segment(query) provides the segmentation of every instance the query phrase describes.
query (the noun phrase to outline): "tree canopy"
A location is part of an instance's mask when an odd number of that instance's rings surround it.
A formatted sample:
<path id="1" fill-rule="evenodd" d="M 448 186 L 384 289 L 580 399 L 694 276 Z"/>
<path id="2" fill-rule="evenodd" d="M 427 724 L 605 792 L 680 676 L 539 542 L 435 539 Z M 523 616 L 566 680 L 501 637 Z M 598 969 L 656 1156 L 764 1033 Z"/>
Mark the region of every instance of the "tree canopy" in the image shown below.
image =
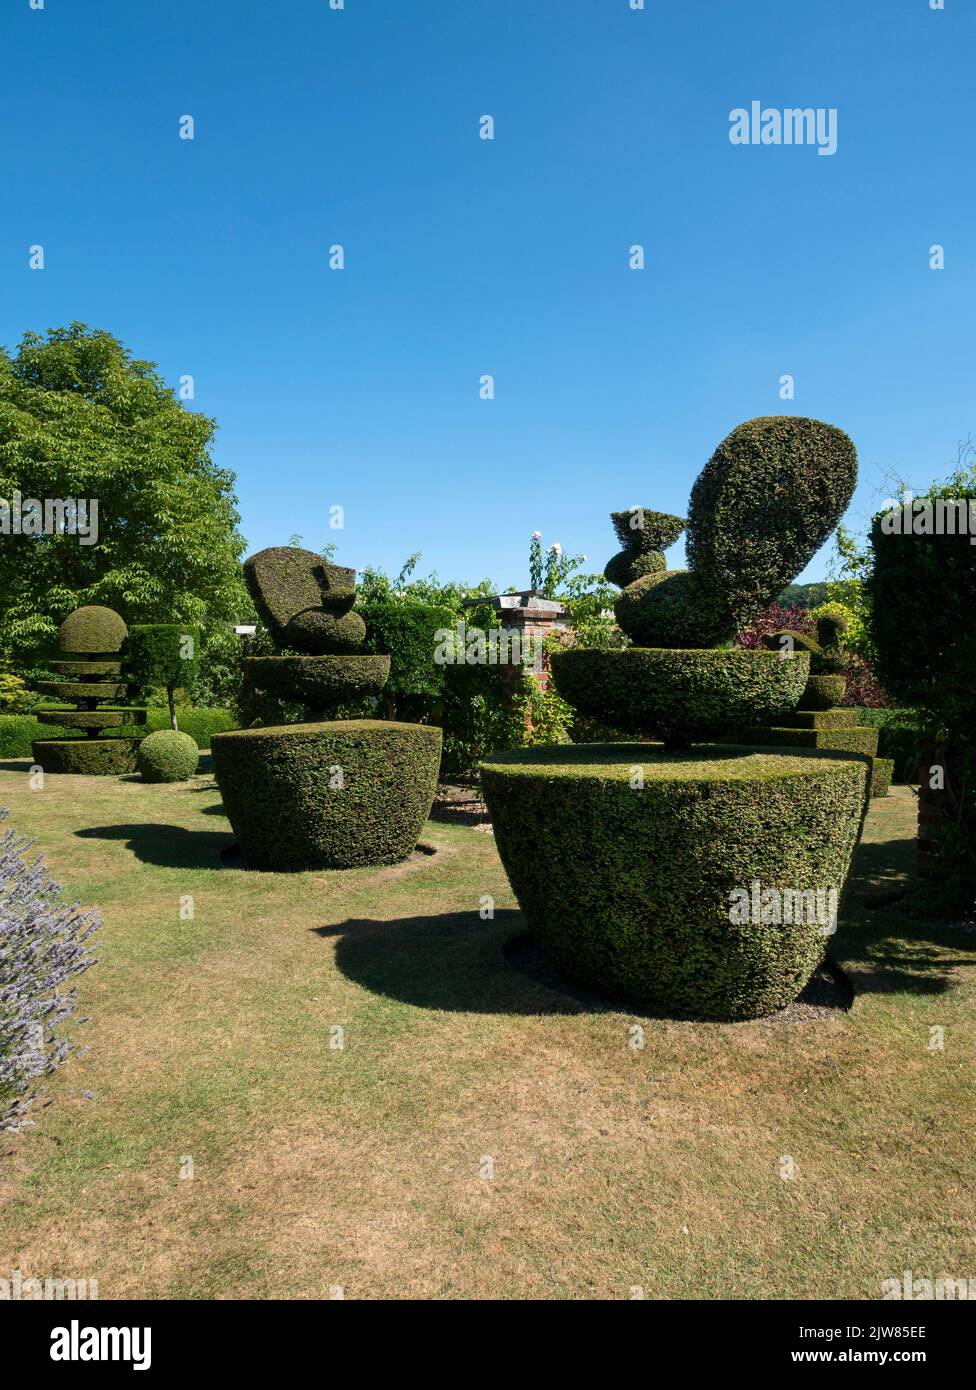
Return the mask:
<path id="1" fill-rule="evenodd" d="M 233 472 L 216 467 L 209 454 L 216 424 L 208 416 L 185 409 L 151 362 L 138 360 L 110 333 L 77 323 L 42 335 L 27 333 L 13 354 L 0 347 L 0 499 L 11 507 L 15 499 L 98 499 L 98 543 L 81 544 L 76 534 L 0 534 L 0 647 L 25 659 L 51 644 L 61 621 L 76 607 L 97 602 L 118 610 L 127 622 L 240 622 L 252 611 L 239 568 L 246 545 L 239 533 Z"/>

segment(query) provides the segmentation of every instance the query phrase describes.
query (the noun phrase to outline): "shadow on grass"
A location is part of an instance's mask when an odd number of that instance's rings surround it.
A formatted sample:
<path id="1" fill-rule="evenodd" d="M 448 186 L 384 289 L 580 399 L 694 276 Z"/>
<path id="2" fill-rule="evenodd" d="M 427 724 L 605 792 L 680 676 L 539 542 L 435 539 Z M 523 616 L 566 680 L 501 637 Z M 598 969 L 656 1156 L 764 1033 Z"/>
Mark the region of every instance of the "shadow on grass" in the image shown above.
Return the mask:
<path id="1" fill-rule="evenodd" d="M 513 968 L 506 958 L 506 946 L 515 931 L 524 926 L 521 913 L 513 909 L 498 910 L 493 921 L 487 923 L 471 912 L 381 920 L 362 918 L 313 929 L 319 937 L 336 940 L 336 964 L 343 974 L 372 992 L 423 1008 L 456 1012 L 527 1015 L 617 1011 L 621 1007 L 584 992 L 561 980 L 551 985 L 542 977 Z"/>
<path id="2" fill-rule="evenodd" d="M 75 832 L 79 838 L 126 841 L 134 856 L 143 862 L 161 867 L 184 868 L 228 868 L 220 855 L 233 841 L 232 833 L 206 830 L 190 830 L 178 825 L 155 823 L 132 823 L 83 828 Z"/>

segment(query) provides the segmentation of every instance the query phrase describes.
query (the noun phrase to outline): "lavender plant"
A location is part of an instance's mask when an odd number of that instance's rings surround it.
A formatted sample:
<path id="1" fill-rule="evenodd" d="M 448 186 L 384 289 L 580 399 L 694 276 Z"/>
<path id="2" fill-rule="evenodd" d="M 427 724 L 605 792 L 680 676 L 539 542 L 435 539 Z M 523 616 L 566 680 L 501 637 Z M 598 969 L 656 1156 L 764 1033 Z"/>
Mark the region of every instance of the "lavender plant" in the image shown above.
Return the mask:
<path id="1" fill-rule="evenodd" d="M 60 886 L 47 875 L 40 855 L 31 862 L 26 858 L 31 841 L 8 828 L 0 837 L 0 1129 L 16 1132 L 33 1123 L 26 1115 L 39 1090 L 38 1083 L 63 1063 L 76 1046 L 63 1030 L 76 1005 L 76 991 L 66 983 L 96 962 L 87 943 L 100 923 L 95 913 L 66 905 L 60 900 Z M 0 822 L 8 815 L 7 810 L 0 807 Z"/>

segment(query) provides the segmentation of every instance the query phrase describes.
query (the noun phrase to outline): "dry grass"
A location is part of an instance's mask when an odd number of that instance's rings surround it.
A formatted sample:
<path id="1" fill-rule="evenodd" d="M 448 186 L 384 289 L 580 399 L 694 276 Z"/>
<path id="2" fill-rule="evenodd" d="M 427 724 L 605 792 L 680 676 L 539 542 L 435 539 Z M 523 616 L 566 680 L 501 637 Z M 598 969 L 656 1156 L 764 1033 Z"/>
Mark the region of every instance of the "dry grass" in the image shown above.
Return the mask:
<path id="1" fill-rule="evenodd" d="M 56 1078 L 36 1129 L 0 1145 L 0 1275 L 97 1278 L 102 1297 L 324 1297 L 337 1285 L 350 1297 L 626 1298 L 637 1285 L 650 1297 L 878 1298 L 882 1280 L 910 1267 L 919 1276 L 976 1276 L 969 1177 L 974 1119 L 973 934 L 849 905 L 835 948 L 859 991 L 852 1012 L 807 1025 L 698 1025 L 644 1020 L 645 1048 L 628 1047 L 631 1014 L 585 1006 L 510 968 L 500 948 L 522 926 L 491 837 L 459 826 L 429 824 L 424 836 L 440 853 L 397 870 L 273 876 L 224 867 L 218 852 L 232 840 L 210 777 L 170 788 L 129 780 L 50 777 L 45 792 L 29 792 L 23 772 L 0 771 L 0 803 L 11 806 L 11 823 L 34 836 L 73 898 L 101 907 L 100 964 L 81 983 L 89 1053 Z M 856 886 L 861 895 L 900 880 L 908 864 L 915 805 L 904 790 L 873 808 Z M 480 895 L 495 896 L 495 920 L 480 920 Z M 179 920 L 180 895 L 194 896 L 194 920 Z M 931 1026 L 945 1028 L 945 1050 L 929 1050 Z M 345 1029 L 344 1049 L 329 1046 L 332 1027 Z M 779 1176 L 785 1155 L 796 1164 L 792 1181 Z M 196 1176 L 179 1179 L 185 1155 Z"/>

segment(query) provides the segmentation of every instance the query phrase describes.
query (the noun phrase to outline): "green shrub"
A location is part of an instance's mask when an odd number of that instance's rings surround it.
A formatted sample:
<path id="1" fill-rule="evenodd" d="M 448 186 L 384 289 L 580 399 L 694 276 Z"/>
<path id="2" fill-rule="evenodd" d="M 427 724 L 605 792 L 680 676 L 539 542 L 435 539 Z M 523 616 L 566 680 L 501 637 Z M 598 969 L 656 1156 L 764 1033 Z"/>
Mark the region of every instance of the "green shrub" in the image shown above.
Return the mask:
<path id="1" fill-rule="evenodd" d="M 649 552 L 666 550 L 677 541 L 687 526 L 687 520 L 683 517 L 658 512 L 648 508 L 637 507 L 611 513 L 611 518 L 618 540 L 625 551 Z"/>
<path id="2" fill-rule="evenodd" d="M 248 678 L 255 689 L 314 708 L 325 708 L 344 702 L 378 695 L 386 684 L 390 667 L 390 658 L 386 656 L 360 655 L 351 658 L 343 655 L 250 658 L 247 665 Z"/>
<path id="3" fill-rule="evenodd" d="M 872 798 L 883 797 L 888 794 L 892 781 L 894 769 L 894 762 L 890 759 L 876 757 L 872 761 L 870 794 Z"/>
<path id="4" fill-rule="evenodd" d="M 0 715 L 0 758 L 9 759 L 32 757 L 32 743 L 36 740 L 49 740 L 51 730 L 32 716 L 24 715 Z M 212 733 L 235 729 L 238 723 L 228 711 L 222 709 L 189 708 L 180 710 L 181 731 L 190 735 L 201 749 L 209 748 Z M 114 742 L 117 738 L 128 739 L 140 737 L 148 731 L 170 727 L 167 710 L 160 709 L 148 709 L 146 727 L 124 726 L 107 738 L 98 742 Z M 86 742 L 83 735 L 76 736 L 66 731 L 65 738 L 57 742 Z"/>
<path id="5" fill-rule="evenodd" d="M 200 671 L 202 644 L 202 628 L 193 624 L 153 624 L 131 626 L 126 647 L 126 674 L 144 699 L 157 687 L 165 691 L 173 729 L 177 727 L 175 696 L 178 688 L 192 696 Z"/>
<path id="6" fill-rule="evenodd" d="M 35 764 L 41 766 L 46 773 L 60 773 L 93 776 L 123 775 L 135 772 L 137 768 L 137 754 L 141 738 L 119 737 L 96 739 L 63 737 L 56 739 L 41 739 L 33 742 L 31 755 Z"/>
<path id="7" fill-rule="evenodd" d="M 154 783 L 184 781 L 194 774 L 198 766 L 200 754 L 196 743 L 187 733 L 165 729 L 150 733 L 140 744 L 137 757 L 138 769 L 145 781 Z"/>
<path id="8" fill-rule="evenodd" d="M 637 646 L 658 648 L 707 648 L 716 646 L 728 637 L 725 609 L 703 586 L 697 576 L 688 570 L 651 573 L 633 582 L 615 599 L 614 610 L 618 624 Z"/>
<path id="9" fill-rule="evenodd" d="M 110 608 L 96 605 L 88 605 L 75 609 L 61 624 L 58 636 L 58 647 L 60 652 L 76 652 L 86 654 L 107 654 L 120 651 L 126 638 L 126 626 L 121 616 Z"/>
<path id="10" fill-rule="evenodd" d="M 682 756 L 634 744 L 513 751 L 489 760 L 482 768 L 482 781 L 500 855 L 530 930 L 556 968 L 610 996 L 669 1014 L 732 1020 L 769 1014 L 793 1000 L 824 953 L 823 923 L 773 924 L 730 921 L 730 895 L 754 884 L 796 892 L 841 890 L 860 829 L 866 802 L 867 762 L 814 754 L 802 757 L 707 747 Z M 639 768 L 643 786 L 633 785 Z"/>
<path id="11" fill-rule="evenodd" d="M 377 599 L 361 604 L 358 610 L 366 621 L 366 638 L 363 651 L 389 655 L 389 679 L 386 689 L 389 696 L 414 695 L 442 696 L 445 688 L 445 666 L 434 661 L 439 632 L 454 629 L 459 619 L 457 611 L 443 605 L 426 604 L 406 599 L 391 598 L 387 600 Z"/>
<path id="12" fill-rule="evenodd" d="M 371 720 L 344 721 L 250 729 L 215 735 L 212 745 L 214 765 L 227 814 L 250 867 L 278 870 L 345 868 L 396 862 L 411 854 L 431 806 L 437 782 L 442 731 L 430 726 Z"/>
<path id="13" fill-rule="evenodd" d="M 632 647 L 617 652 L 575 648 L 552 656 L 552 678 L 560 695 L 581 713 L 636 733 L 660 737 L 671 743 L 712 736 L 737 725 L 755 720 L 759 711 L 771 719 L 794 708 L 807 679 L 809 657 L 805 652 L 783 657 L 775 653 L 732 649 L 691 651 Z"/>
<path id="14" fill-rule="evenodd" d="M 854 711 L 857 725 L 879 728 L 879 755 L 883 758 L 892 760 L 894 764 L 893 779 L 895 783 L 915 783 L 919 781 L 920 737 L 917 712 L 907 708 L 858 708 Z"/>
<path id="15" fill-rule="evenodd" d="M 845 677 L 829 674 L 810 675 L 799 704 L 805 709 L 827 711 L 838 705 L 843 697 L 846 685 Z"/>
<path id="16" fill-rule="evenodd" d="M 835 528 L 852 497 L 857 477 L 856 451 L 850 439 L 841 430 L 817 420 L 788 416 L 758 418 L 738 425 L 719 446 L 697 480 L 691 493 L 686 550 L 689 567 L 727 615 L 727 639 L 743 629 L 807 564 Z"/>
<path id="17" fill-rule="evenodd" d="M 278 644 L 308 654 L 326 654 L 354 650 L 361 644 L 365 629 L 358 616 L 349 614 L 356 596 L 355 570 L 333 565 L 320 555 L 295 546 L 268 548 L 248 558 L 243 567 L 245 581 L 258 614 Z"/>

